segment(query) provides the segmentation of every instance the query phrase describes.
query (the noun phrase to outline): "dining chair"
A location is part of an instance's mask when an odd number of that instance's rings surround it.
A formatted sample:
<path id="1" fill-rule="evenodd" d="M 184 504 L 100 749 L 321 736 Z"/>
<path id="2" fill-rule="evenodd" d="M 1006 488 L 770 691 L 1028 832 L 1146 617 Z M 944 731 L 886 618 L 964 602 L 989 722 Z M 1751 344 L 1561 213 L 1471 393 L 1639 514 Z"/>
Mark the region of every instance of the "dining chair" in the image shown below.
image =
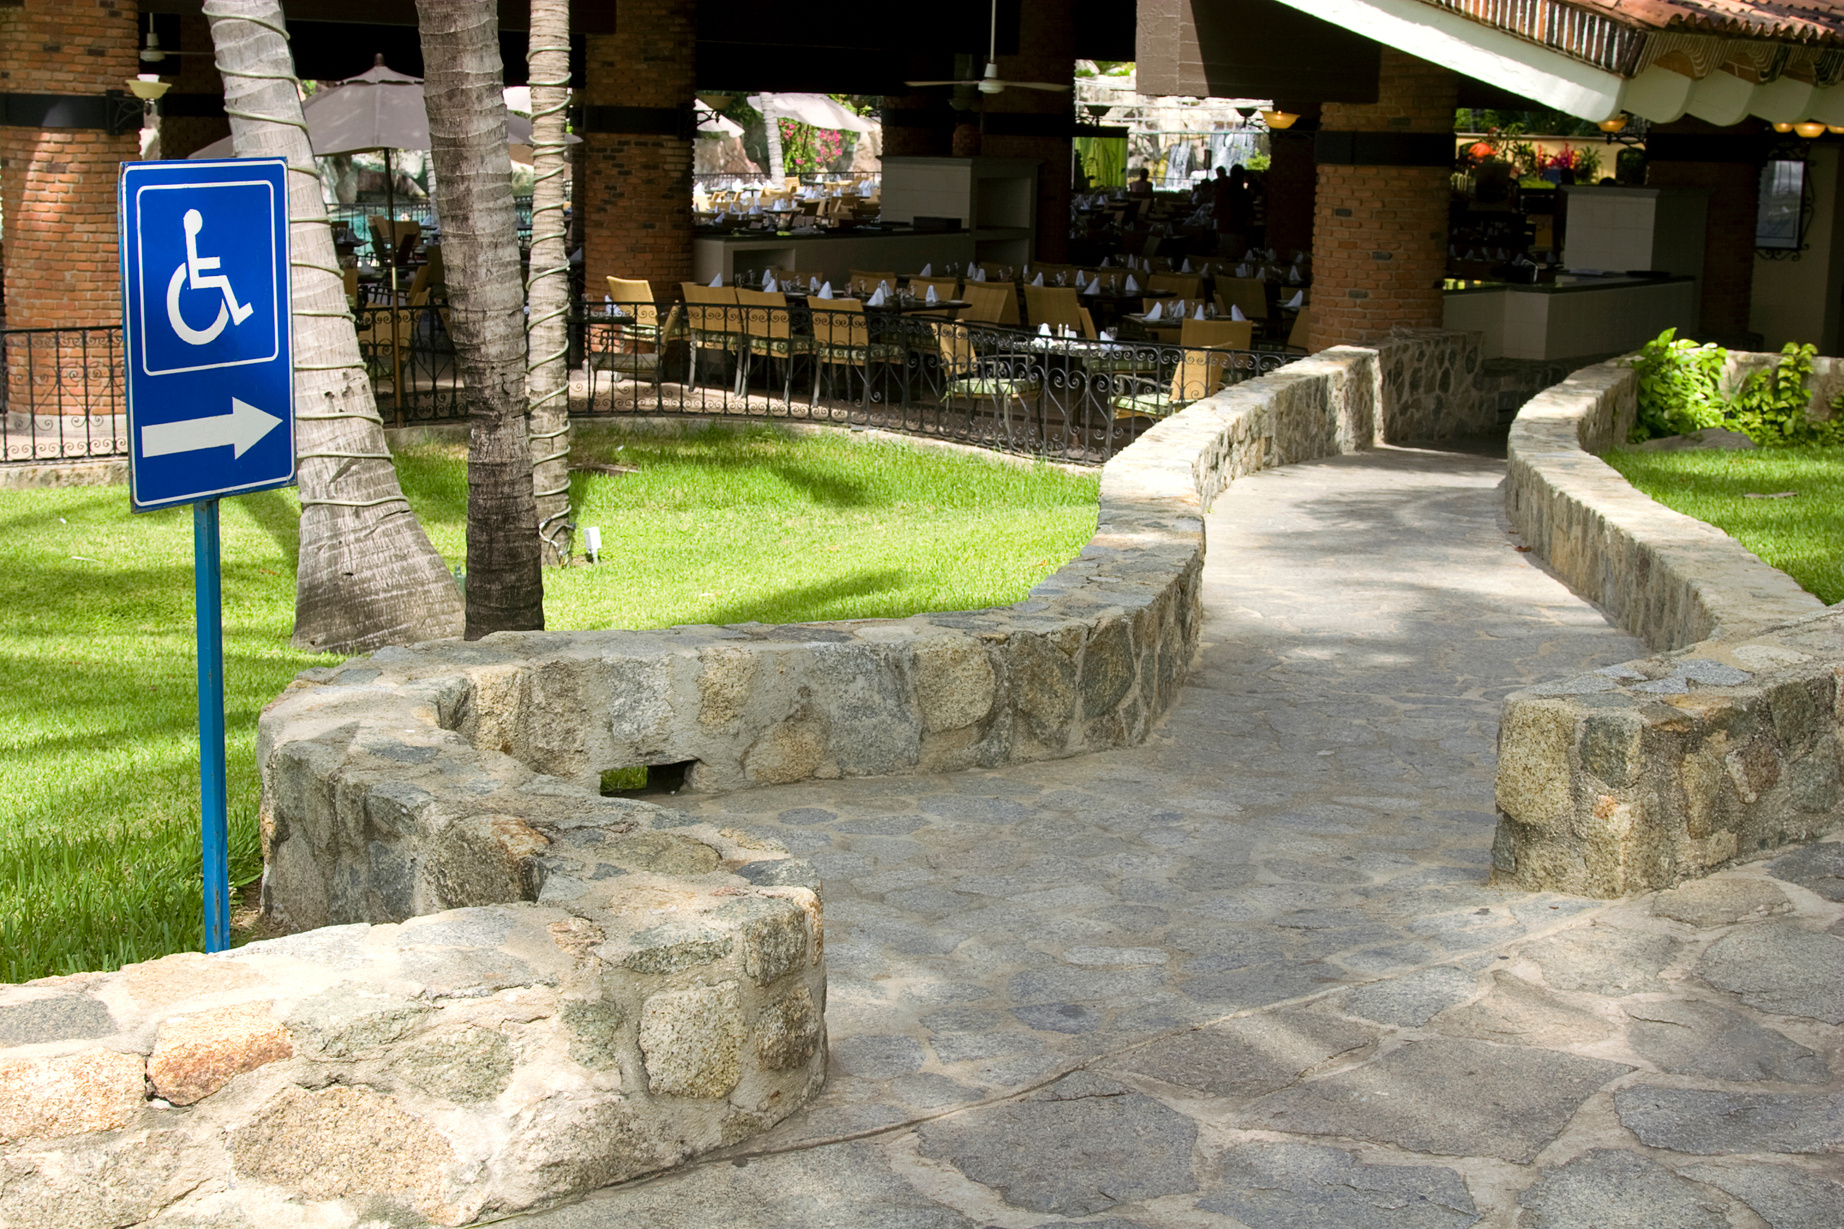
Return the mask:
<path id="1" fill-rule="evenodd" d="M 725 355 L 736 356 L 740 351 L 742 334 L 736 289 L 732 287 L 712 287 L 695 283 L 682 283 L 681 288 L 686 304 L 686 319 L 693 347 L 692 381 L 697 381 L 699 360 L 707 353 L 718 354 L 720 363 Z"/>
<path id="2" fill-rule="evenodd" d="M 864 379 L 864 402 L 868 405 L 871 383 L 871 365 L 900 365 L 903 361 L 902 347 L 872 342 L 862 300 L 846 298 L 829 300 L 811 300 L 815 358 L 821 370 L 843 366 L 848 373 L 855 367 Z M 817 405 L 820 381 L 817 371 L 811 403 Z"/>
<path id="3" fill-rule="evenodd" d="M 1155 291 L 1171 291 L 1187 301 L 1197 298 L 1201 291 L 1202 276 L 1194 274 L 1154 273 L 1146 277 L 1145 282 L 1147 289 Z"/>
<path id="4" fill-rule="evenodd" d="M 1287 348 L 1305 351 L 1310 349 L 1311 328 L 1310 321 L 1310 306 L 1300 308 L 1286 342 Z"/>
<path id="5" fill-rule="evenodd" d="M 1074 287 L 1038 287 L 1029 285 L 1023 288 L 1031 327 L 1047 323 L 1054 329 L 1066 326 L 1072 329 L 1080 328 L 1078 292 Z"/>
<path id="6" fill-rule="evenodd" d="M 1085 338 L 1091 340 L 1099 340 L 1100 336 L 1090 311 L 1087 307 L 1078 307 L 1078 313 L 1080 318 L 1082 333 Z"/>
<path id="7" fill-rule="evenodd" d="M 953 300 L 959 297 L 960 280 L 956 277 L 929 277 L 911 276 L 908 280 L 908 290 L 917 300 L 925 300 L 928 289 L 933 287 L 939 300 Z M 920 314 L 932 317 L 954 318 L 958 309 L 945 308 L 940 311 L 929 311 Z"/>
<path id="8" fill-rule="evenodd" d="M 1253 336 L 1253 323 L 1249 321 L 1234 321 L 1220 318 L 1213 320 L 1199 320 L 1189 318 L 1183 321 L 1179 341 L 1186 348 L 1216 348 L 1245 351 L 1251 348 Z"/>
<path id="9" fill-rule="evenodd" d="M 970 281 L 963 286 L 962 297 L 971 305 L 962 313 L 961 320 L 968 322 L 1001 325 L 1011 291 L 1010 287 Z"/>
<path id="10" fill-rule="evenodd" d="M 1151 380 L 1122 377 L 1130 391 L 1112 401 L 1116 419 L 1136 418 L 1162 419 L 1192 403 L 1210 396 L 1221 389 L 1234 357 L 1230 351 L 1212 347 L 1185 350 L 1174 370 L 1169 388 L 1161 389 Z"/>
<path id="11" fill-rule="evenodd" d="M 848 278 L 848 290 L 855 295 L 870 296 L 881 283 L 887 287 L 887 293 L 895 293 L 898 287 L 898 276 L 893 272 L 867 271 L 851 269 Z"/>
<path id="12" fill-rule="evenodd" d="M 1232 306 L 1240 310 L 1245 317 L 1251 320 L 1267 320 L 1269 315 L 1265 284 L 1254 278 L 1220 278 L 1216 282 L 1216 297 L 1219 309 L 1227 316 Z"/>
<path id="13" fill-rule="evenodd" d="M 945 409 L 961 398 L 969 401 L 968 414 L 969 421 L 982 405 L 989 405 L 994 418 L 1008 424 L 1014 404 L 1025 413 L 1043 390 L 1038 365 L 1018 356 L 982 358 L 976 351 L 972 332 L 965 323 L 941 322 L 932 325 L 942 376 L 940 400 Z"/>
<path id="14" fill-rule="evenodd" d="M 813 354 L 816 342 L 814 337 L 793 335 L 791 328 L 791 316 L 786 293 L 737 288 L 735 292 L 743 333 L 742 362 L 739 367 L 737 387 L 739 394 L 747 395 L 749 369 L 752 357 L 759 354 L 772 361 L 781 360 L 784 376 L 784 398 L 791 398 L 793 361 L 796 356 Z"/>

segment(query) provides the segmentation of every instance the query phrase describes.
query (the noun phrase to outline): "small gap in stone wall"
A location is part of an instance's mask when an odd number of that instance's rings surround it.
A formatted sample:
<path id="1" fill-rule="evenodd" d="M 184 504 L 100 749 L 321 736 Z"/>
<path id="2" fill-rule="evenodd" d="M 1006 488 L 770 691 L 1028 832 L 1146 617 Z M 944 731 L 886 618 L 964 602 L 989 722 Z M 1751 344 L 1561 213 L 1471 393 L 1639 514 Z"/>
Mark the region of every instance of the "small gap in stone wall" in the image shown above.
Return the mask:
<path id="1" fill-rule="evenodd" d="M 605 797 L 648 798 L 676 795 L 685 788 L 690 773 L 699 763 L 696 759 L 674 763 L 643 765 L 607 770 L 601 773 L 600 794 Z"/>

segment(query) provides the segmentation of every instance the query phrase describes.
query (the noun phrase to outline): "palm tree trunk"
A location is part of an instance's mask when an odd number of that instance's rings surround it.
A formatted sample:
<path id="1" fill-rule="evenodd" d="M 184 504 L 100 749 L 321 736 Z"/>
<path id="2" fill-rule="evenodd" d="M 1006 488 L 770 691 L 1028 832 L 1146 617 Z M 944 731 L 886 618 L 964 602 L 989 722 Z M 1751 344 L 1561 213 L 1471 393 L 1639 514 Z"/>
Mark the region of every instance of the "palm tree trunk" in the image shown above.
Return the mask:
<path id="1" fill-rule="evenodd" d="M 527 377 L 535 507 L 544 564 L 567 567 L 573 551 L 568 462 L 570 448 L 567 359 L 570 285 L 564 214 L 568 200 L 565 186 L 566 154 L 564 111 L 569 97 L 569 0 L 531 0 L 528 64 L 532 103 L 534 163 L 533 222 L 528 278 Z"/>
<path id="2" fill-rule="evenodd" d="M 527 415 L 523 294 L 507 146 L 502 64 L 499 56 L 496 0 L 416 0 L 426 76 L 424 90 L 436 180 L 434 202 L 441 225 L 454 343 L 470 419 L 466 636 L 470 640 L 499 631 L 543 628 L 542 583 Z"/>
<path id="3" fill-rule="evenodd" d="M 279 0 L 210 0 L 205 4 L 238 156 L 285 156 L 290 166 L 293 351 L 301 514 L 294 646 L 344 654 L 456 635 L 464 630 L 460 592 L 401 492 L 356 340 L 304 122 Z"/>

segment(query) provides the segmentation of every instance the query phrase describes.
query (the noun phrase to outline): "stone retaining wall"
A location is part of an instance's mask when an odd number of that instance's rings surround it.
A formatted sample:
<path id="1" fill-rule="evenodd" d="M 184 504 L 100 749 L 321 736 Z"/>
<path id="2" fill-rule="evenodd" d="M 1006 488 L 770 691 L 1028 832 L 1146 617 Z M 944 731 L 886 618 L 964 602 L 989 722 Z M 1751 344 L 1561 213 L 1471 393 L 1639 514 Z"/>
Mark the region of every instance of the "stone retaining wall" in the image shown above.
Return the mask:
<path id="1" fill-rule="evenodd" d="M 1593 454 L 1625 438 L 1637 410 L 1631 369 L 1608 362 L 1584 369 L 1527 403 L 1511 430 L 1506 501 L 1512 526 L 1571 587 L 1603 606 L 1631 632 L 1664 653 L 1508 696 L 1500 729 L 1494 881 L 1603 898 L 1663 888 L 1822 834 L 1844 822 L 1844 711 L 1839 704 L 1839 680 L 1844 677 L 1844 610 L 1831 609 L 1718 529 L 1655 504 Z M 1762 356 L 1741 356 L 1734 369 L 1746 371 Z"/>
<path id="2" fill-rule="evenodd" d="M 815 872 L 783 851 L 644 802 L 599 796 L 603 769 L 692 761 L 691 784 L 720 789 L 833 775 L 935 771 L 1079 753 L 1138 741 L 1174 698 L 1197 641 L 1204 508 L 1231 479 L 1252 470 L 1370 446 L 1379 420 L 1377 353 L 1333 350 L 1195 406 L 1157 426 L 1104 469 L 1097 534 L 1080 555 L 1012 608 L 833 624 L 675 628 L 657 632 L 529 633 L 394 649 L 300 676 L 264 713 L 259 732 L 267 921 L 294 934 L 215 956 L 180 955 L 124 969 L 0 988 L 0 1228 L 455 1224 L 535 1206 L 663 1167 L 760 1132 L 813 1097 L 826 1069 L 822 906 Z"/>

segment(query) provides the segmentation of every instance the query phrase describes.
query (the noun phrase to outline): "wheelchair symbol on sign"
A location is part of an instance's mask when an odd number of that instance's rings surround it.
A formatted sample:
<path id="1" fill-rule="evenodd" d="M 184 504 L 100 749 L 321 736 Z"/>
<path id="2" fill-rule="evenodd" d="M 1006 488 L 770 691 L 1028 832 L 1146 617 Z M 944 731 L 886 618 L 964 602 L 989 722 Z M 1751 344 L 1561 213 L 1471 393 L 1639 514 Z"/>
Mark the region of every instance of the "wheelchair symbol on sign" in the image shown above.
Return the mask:
<path id="1" fill-rule="evenodd" d="M 186 261 L 175 269 L 167 287 L 166 304 L 169 323 L 177 335 L 188 344 L 195 346 L 207 345 L 218 337 L 228 322 L 242 323 L 255 311 L 251 305 L 239 303 L 227 275 L 208 272 L 220 268 L 221 260 L 217 256 L 201 257 L 198 253 L 198 236 L 204 225 L 199 209 L 188 209 L 182 218 L 186 239 Z M 194 329 L 186 322 L 180 306 L 181 290 L 187 288 L 194 290 L 217 290 L 222 296 L 215 319 L 203 329 Z"/>

